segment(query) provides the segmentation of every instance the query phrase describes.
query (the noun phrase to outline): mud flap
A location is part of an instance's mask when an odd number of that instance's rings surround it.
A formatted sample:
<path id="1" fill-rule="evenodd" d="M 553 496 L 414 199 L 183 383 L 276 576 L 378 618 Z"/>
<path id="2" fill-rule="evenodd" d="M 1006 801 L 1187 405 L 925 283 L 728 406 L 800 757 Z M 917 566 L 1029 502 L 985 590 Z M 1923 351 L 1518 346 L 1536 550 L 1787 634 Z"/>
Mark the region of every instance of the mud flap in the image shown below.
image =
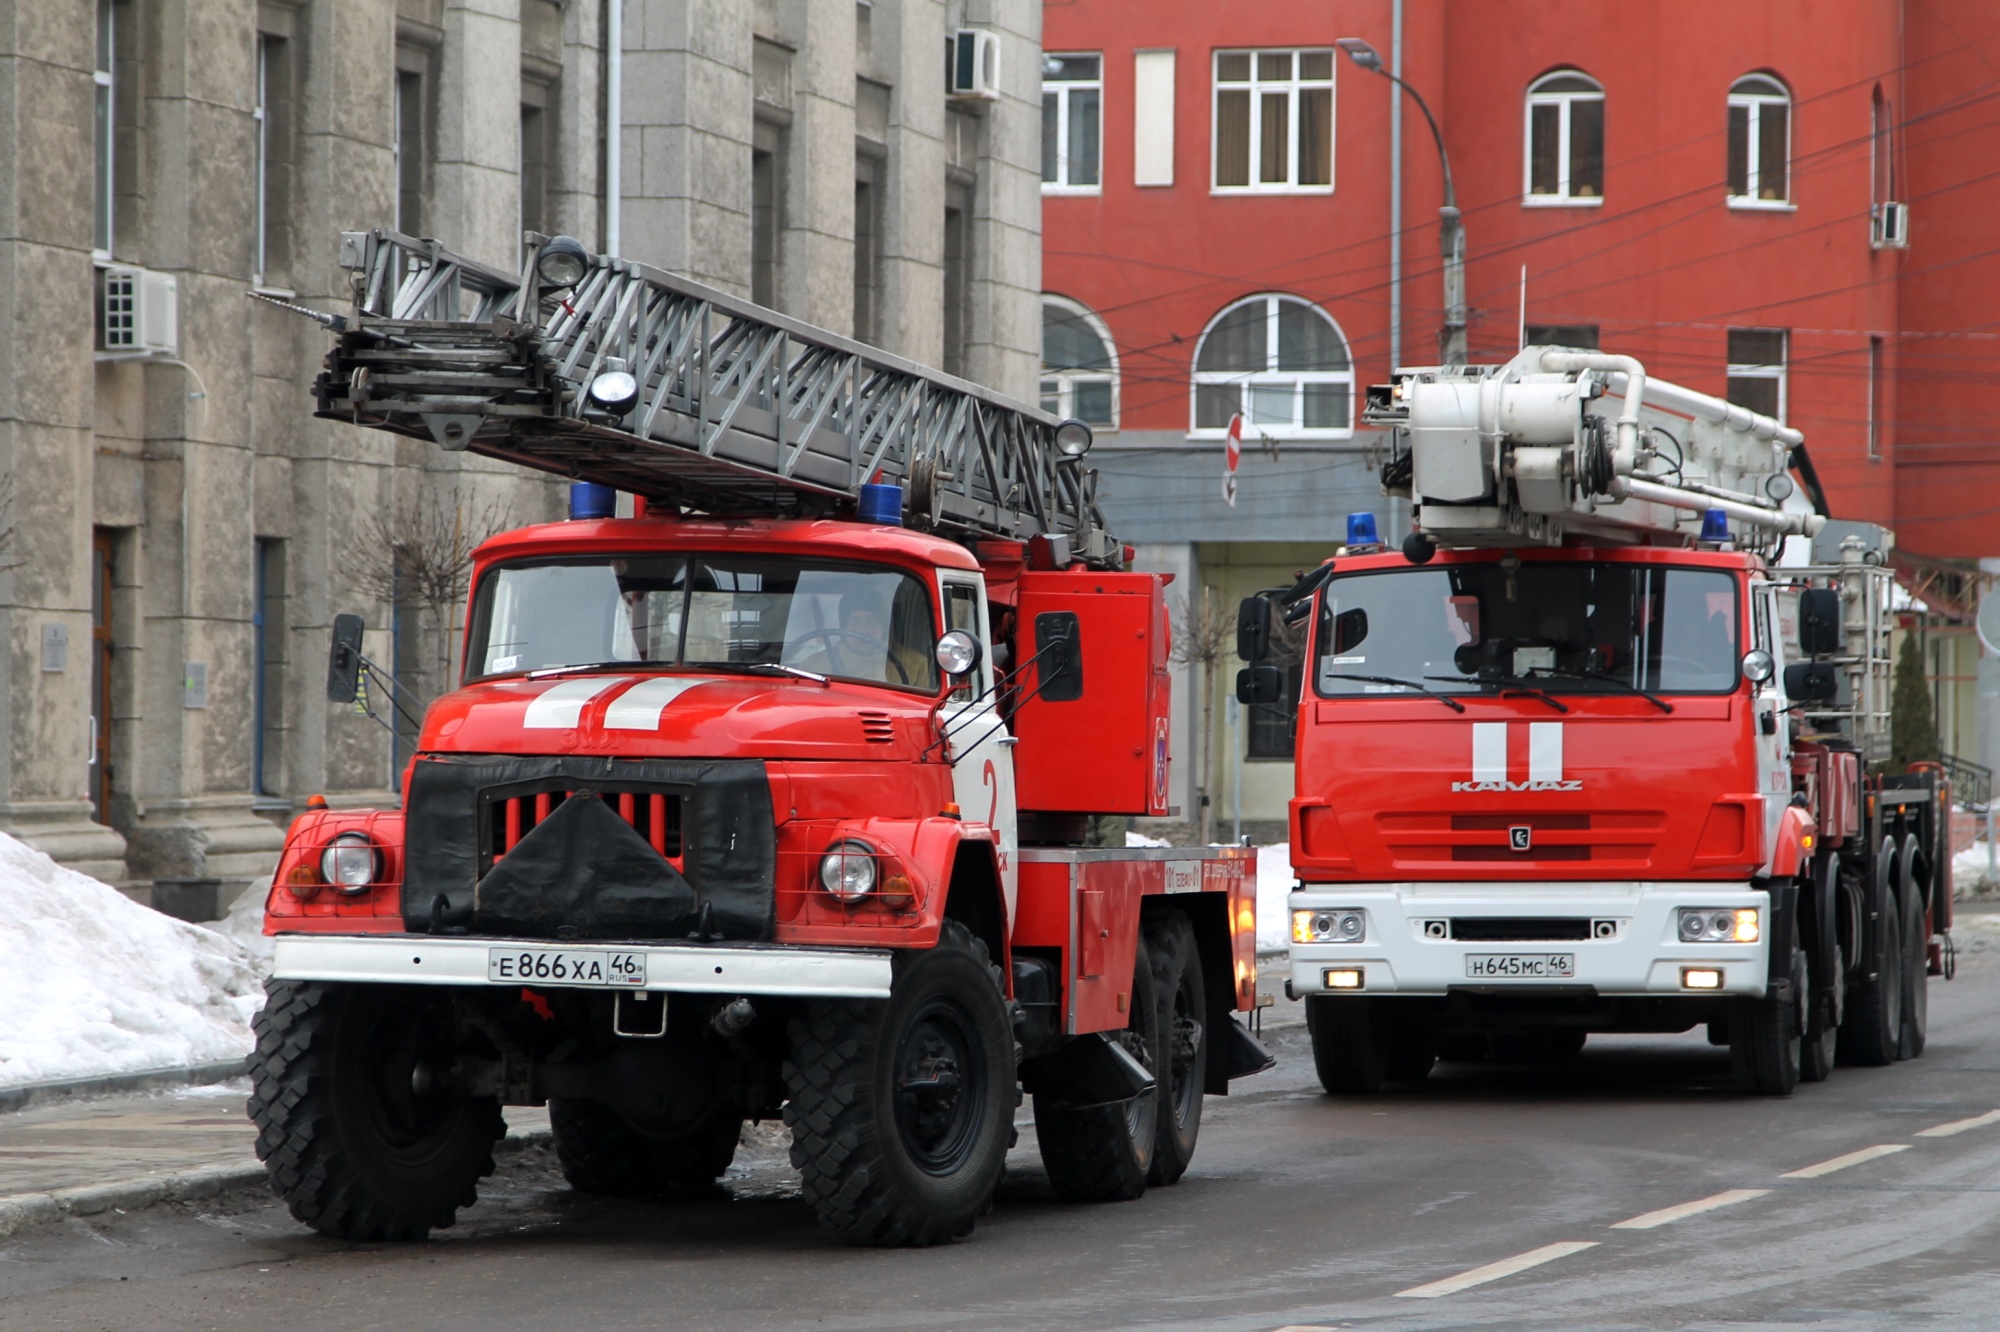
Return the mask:
<path id="1" fill-rule="evenodd" d="M 1069 1041 L 1053 1053 L 1024 1061 L 1021 1067 L 1022 1087 L 1031 1094 L 1050 1097 L 1071 1108 L 1120 1103 L 1152 1092 L 1156 1085 L 1153 1074 L 1108 1033 L 1090 1033 Z"/>
<path id="2" fill-rule="evenodd" d="M 1223 1039 L 1220 1043 L 1221 1063 L 1225 1077 L 1231 1080 L 1260 1073 L 1273 1067 L 1277 1057 L 1253 1034 L 1232 1018 L 1223 1021 Z"/>

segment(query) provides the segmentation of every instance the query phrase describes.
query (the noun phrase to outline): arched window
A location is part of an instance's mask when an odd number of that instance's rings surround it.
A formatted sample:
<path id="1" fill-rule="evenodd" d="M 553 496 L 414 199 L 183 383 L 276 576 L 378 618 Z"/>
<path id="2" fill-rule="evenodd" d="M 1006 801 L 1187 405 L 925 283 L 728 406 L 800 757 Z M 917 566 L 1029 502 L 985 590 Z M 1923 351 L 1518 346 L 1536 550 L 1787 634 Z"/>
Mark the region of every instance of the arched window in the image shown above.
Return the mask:
<path id="1" fill-rule="evenodd" d="M 1785 206 L 1789 204 L 1789 142 L 1791 98 L 1783 85 L 1770 76 L 1758 74 L 1742 77 L 1730 89 L 1727 104 L 1728 131 L 1727 158 L 1729 204 L 1734 207 Z"/>
<path id="2" fill-rule="evenodd" d="M 1113 341 L 1103 323 L 1086 307 L 1062 297 L 1044 295 L 1043 304 L 1042 370 L 1039 395 L 1043 409 L 1060 417 L 1080 419 L 1098 428 L 1115 429 L 1117 425 L 1118 371 Z"/>
<path id="3" fill-rule="evenodd" d="M 1580 71 L 1569 69 L 1546 74 L 1531 85 L 1526 98 L 1524 202 L 1545 205 L 1601 205 L 1604 185 L 1604 93 L 1601 85 Z"/>
<path id="4" fill-rule="evenodd" d="M 1352 436 L 1353 367 L 1347 342 L 1337 324 L 1319 308 L 1297 297 L 1268 294 L 1251 297 L 1226 308 L 1206 328 L 1196 351 L 1193 381 L 1193 436 L 1215 438 L 1225 434 L 1232 416 L 1240 412 L 1248 429 L 1276 439 L 1342 439 Z"/>

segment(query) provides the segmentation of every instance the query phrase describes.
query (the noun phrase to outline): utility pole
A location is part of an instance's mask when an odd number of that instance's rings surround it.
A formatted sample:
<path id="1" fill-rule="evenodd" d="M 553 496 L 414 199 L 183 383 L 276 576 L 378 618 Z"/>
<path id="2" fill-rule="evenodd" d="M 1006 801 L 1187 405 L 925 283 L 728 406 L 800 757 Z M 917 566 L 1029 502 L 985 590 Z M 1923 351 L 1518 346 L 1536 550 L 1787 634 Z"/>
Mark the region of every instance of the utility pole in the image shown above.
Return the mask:
<path id="1" fill-rule="evenodd" d="M 1440 159 L 1443 178 L 1444 201 L 1440 211 L 1440 242 L 1442 262 L 1445 315 L 1439 338 L 1441 361 L 1446 365 L 1465 365 L 1468 360 L 1464 268 L 1466 246 L 1461 214 L 1456 199 L 1452 174 L 1440 128 L 1424 99 L 1404 79 L 1386 69 L 1377 50 L 1360 38 L 1340 38 L 1335 43 L 1357 66 L 1388 78 L 1412 97 L 1431 129 Z"/>

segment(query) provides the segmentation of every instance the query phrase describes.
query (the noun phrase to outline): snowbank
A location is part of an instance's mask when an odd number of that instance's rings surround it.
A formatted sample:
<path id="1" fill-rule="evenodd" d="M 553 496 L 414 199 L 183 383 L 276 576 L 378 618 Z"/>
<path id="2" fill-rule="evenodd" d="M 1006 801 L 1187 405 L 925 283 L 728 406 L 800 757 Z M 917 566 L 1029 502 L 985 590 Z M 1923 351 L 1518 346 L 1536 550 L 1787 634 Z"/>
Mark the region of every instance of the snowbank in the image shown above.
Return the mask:
<path id="1" fill-rule="evenodd" d="M 0 1014 L 0 1086 L 127 1073 L 239 1059 L 253 1046 L 249 1022 L 264 1000 L 259 965 L 241 943 L 215 931 L 177 921 L 137 904 L 106 884 L 65 868 L 13 838 L 0 833 Z"/>
<path id="2" fill-rule="evenodd" d="M 2000 889 L 2000 883 L 1988 874 L 1988 845 L 1982 842 L 1976 842 L 1953 858 L 1953 887 L 1955 897 L 1962 898 L 1978 895 L 1990 895 Z"/>

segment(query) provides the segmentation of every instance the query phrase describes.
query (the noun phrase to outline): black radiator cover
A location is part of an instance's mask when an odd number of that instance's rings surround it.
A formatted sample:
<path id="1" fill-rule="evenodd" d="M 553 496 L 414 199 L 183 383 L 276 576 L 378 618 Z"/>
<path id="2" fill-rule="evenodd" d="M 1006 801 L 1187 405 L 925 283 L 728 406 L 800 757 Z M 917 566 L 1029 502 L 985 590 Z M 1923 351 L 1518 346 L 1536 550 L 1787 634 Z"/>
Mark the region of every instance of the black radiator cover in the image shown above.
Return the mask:
<path id="1" fill-rule="evenodd" d="M 644 759 L 485 755 L 423 755 L 415 761 L 405 799 L 405 869 L 401 901 L 405 928 L 417 933 L 434 929 L 529 938 L 661 939 L 686 937 L 706 913 L 712 936 L 739 941 L 769 941 L 775 921 L 775 833 L 767 776 L 762 761 L 735 759 Z M 574 791 L 481 880 L 480 827 L 487 792 L 536 789 Z M 636 787 L 670 790 L 682 797 L 683 876 L 593 794 Z"/>

